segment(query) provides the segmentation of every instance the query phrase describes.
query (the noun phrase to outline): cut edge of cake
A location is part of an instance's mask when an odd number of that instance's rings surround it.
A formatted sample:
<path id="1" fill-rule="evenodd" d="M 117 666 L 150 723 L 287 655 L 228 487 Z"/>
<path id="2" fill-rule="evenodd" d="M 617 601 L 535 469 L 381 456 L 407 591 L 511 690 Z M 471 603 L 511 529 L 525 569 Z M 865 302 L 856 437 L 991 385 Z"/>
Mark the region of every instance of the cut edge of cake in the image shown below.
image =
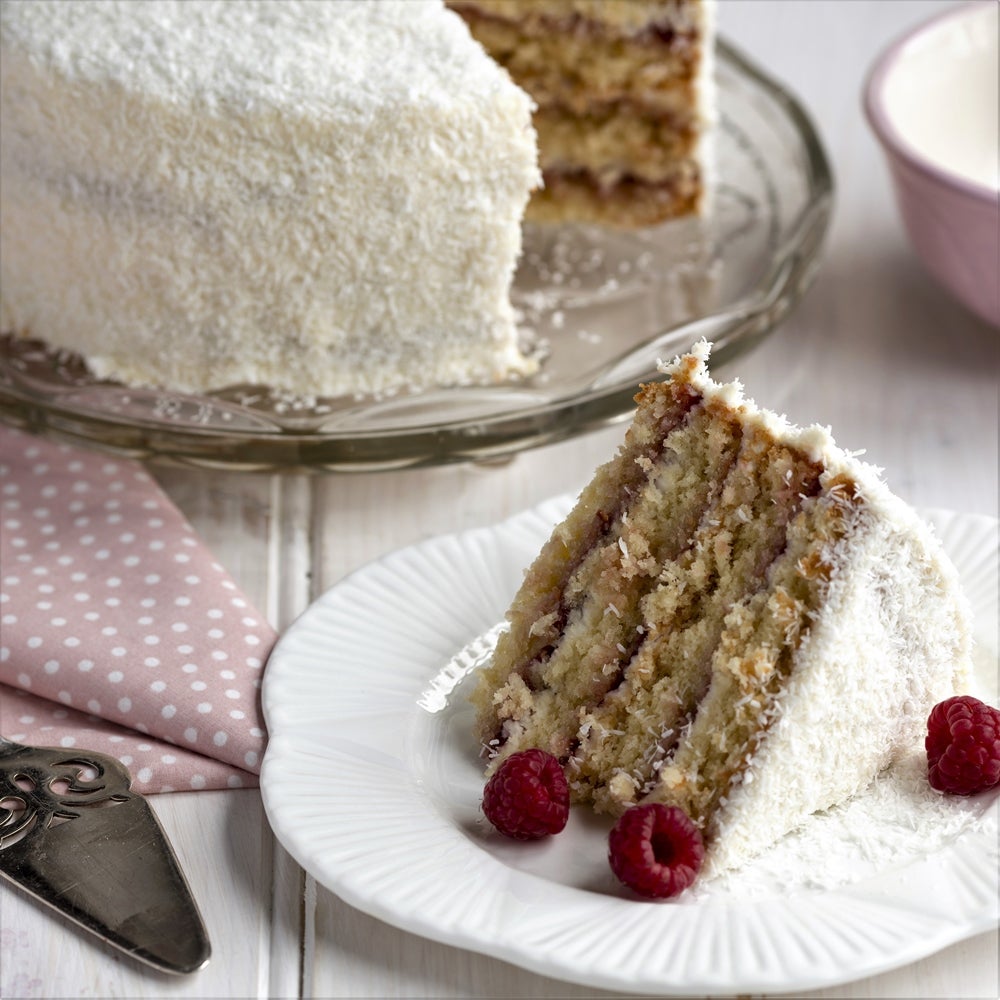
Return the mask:
<path id="1" fill-rule="evenodd" d="M 527 221 L 549 223 L 585 222 L 625 229 L 649 227 L 682 216 L 704 213 L 709 205 L 713 167 L 715 2 L 709 0 L 544 0 L 528 5 L 511 0 L 448 0 L 450 6 L 467 20 L 474 36 L 538 105 L 534 116 L 544 183 L 533 195 L 526 212 Z"/>

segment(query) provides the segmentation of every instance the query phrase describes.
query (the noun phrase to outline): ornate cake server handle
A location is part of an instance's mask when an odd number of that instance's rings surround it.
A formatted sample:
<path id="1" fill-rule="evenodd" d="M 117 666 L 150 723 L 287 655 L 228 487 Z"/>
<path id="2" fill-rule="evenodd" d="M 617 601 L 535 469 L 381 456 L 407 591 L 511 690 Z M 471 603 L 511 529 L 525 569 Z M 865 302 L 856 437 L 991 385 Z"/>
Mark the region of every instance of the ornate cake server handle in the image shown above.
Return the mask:
<path id="1" fill-rule="evenodd" d="M 206 929 L 184 876 L 162 828 L 145 799 L 131 789 L 131 775 L 121 763 L 108 755 L 76 748 L 27 747 L 0 737 L 0 874 L 46 904 L 133 957 L 167 972 L 190 973 L 206 965 L 211 953 Z"/>

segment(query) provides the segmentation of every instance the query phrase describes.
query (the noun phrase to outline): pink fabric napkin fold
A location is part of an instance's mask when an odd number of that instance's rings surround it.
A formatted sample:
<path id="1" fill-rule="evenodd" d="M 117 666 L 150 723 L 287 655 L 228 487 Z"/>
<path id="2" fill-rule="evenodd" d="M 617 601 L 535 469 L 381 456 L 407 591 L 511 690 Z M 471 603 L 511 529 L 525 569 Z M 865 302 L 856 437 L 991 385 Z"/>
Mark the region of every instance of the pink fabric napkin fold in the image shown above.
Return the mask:
<path id="1" fill-rule="evenodd" d="M 144 468 L 139 463 L 44 440 L 7 427 L 0 427 L 0 734 L 15 742 L 96 750 L 116 756 L 132 771 L 134 789 L 148 792 L 255 785 L 266 738 L 258 697 L 263 668 L 276 636 Z"/>

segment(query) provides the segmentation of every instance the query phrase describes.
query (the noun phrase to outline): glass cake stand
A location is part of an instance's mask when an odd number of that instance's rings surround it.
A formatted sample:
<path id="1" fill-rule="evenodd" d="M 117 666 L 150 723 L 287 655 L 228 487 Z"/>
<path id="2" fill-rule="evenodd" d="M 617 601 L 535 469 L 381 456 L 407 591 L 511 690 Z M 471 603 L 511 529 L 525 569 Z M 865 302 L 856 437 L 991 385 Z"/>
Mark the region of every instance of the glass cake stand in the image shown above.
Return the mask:
<path id="1" fill-rule="evenodd" d="M 761 341 L 798 301 L 815 274 L 832 207 L 833 184 L 830 167 L 815 128 L 797 99 L 725 42 L 720 42 L 716 70 L 719 104 L 712 203 L 705 218 L 678 221 L 640 232 L 619 232 L 587 227 L 525 227 L 523 256 L 512 292 L 526 346 L 541 357 L 540 372 L 531 378 L 488 387 L 465 386 L 387 396 L 294 399 L 263 387 L 239 386 L 199 396 L 125 386 L 93 377 L 79 358 L 12 335 L 0 336 L 0 420 L 29 430 L 135 457 L 222 468 L 365 471 L 494 458 L 562 439 L 630 416 L 638 382 L 657 377 L 656 365 L 704 337 L 714 343 L 713 366 L 724 362 Z"/>

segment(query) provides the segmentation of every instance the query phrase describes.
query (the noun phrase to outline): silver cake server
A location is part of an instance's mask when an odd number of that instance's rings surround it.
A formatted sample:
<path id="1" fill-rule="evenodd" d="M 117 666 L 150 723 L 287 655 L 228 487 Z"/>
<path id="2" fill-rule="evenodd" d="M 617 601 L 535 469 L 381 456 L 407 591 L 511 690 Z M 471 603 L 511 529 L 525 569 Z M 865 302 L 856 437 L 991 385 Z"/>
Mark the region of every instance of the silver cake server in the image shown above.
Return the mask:
<path id="1" fill-rule="evenodd" d="M 132 776 L 120 762 L 104 754 L 72 748 L 26 747 L 0 737 L 0 874 L 88 930 L 137 959 L 166 972 L 190 973 L 204 966 L 210 957 L 210 945 L 204 923 L 171 847 L 153 811 L 142 796 L 130 790 Z"/>

